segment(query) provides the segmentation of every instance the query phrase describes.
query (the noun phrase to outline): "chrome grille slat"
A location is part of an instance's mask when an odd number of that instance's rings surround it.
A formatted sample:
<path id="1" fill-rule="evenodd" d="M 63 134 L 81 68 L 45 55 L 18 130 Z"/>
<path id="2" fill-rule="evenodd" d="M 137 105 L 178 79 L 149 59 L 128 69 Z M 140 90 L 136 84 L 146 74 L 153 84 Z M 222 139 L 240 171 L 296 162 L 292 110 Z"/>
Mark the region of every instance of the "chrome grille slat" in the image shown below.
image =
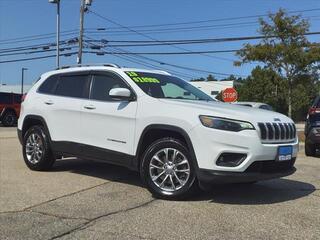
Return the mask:
<path id="1" fill-rule="evenodd" d="M 273 123 L 273 125 L 275 129 L 275 138 L 276 140 L 280 139 L 280 128 L 278 124 L 277 123 Z"/>
<path id="2" fill-rule="evenodd" d="M 294 141 L 296 137 L 296 129 L 294 123 L 284 123 L 268 122 L 262 123 L 264 122 L 259 122 L 258 125 L 260 132 L 260 137 L 262 141 L 268 143 L 268 142 L 273 143 L 282 143 Z"/>

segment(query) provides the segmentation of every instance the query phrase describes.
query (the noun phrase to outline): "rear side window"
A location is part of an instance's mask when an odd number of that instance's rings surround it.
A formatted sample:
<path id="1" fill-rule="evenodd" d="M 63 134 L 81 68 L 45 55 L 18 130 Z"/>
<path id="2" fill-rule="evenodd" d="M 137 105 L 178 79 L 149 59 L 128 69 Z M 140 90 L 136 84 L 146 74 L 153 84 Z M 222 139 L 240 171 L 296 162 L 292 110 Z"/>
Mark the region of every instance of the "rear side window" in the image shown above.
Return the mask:
<path id="1" fill-rule="evenodd" d="M 109 91 L 114 88 L 128 88 L 128 86 L 124 83 L 122 79 L 121 80 L 118 76 L 112 75 L 94 75 L 94 79 L 92 87 L 90 99 L 104 101 L 114 101 L 109 95 Z"/>
<path id="2" fill-rule="evenodd" d="M 48 94 L 53 94 L 55 88 L 57 84 L 59 77 L 58 75 L 55 75 L 51 76 L 44 81 L 40 87 L 39 86 L 38 92 Z"/>
<path id="3" fill-rule="evenodd" d="M 0 93 L 0 104 L 12 104 L 12 94 L 10 93 Z"/>
<path id="4" fill-rule="evenodd" d="M 86 98 L 88 94 L 87 94 L 89 87 L 89 75 L 69 75 L 65 76 L 60 76 L 60 78 L 58 82 L 58 84 L 55 91 L 55 95 L 70 97 L 79 98 Z"/>

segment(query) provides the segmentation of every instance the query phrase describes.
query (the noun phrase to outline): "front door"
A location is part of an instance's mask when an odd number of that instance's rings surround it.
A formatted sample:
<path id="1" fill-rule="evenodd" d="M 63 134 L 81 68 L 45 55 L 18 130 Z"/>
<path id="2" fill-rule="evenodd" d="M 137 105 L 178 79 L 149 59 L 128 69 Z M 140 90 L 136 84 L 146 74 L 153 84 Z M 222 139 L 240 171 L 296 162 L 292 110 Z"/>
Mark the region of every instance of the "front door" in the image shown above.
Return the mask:
<path id="1" fill-rule="evenodd" d="M 89 99 L 84 101 L 82 108 L 81 125 L 82 138 L 81 142 L 87 146 L 92 150 L 96 148 L 95 154 L 96 153 L 100 152 L 100 156 L 104 153 L 106 159 L 109 152 L 111 157 L 118 153 L 121 154 L 133 155 L 133 145 L 135 128 L 137 105 L 137 101 L 125 101 L 112 99 L 109 95 L 109 91 L 113 88 L 130 88 L 122 78 L 115 74 L 102 72 L 103 73 L 93 73 Z M 108 159 L 111 161 L 115 161 L 117 159 Z M 84 154 L 86 150 L 84 149 Z"/>

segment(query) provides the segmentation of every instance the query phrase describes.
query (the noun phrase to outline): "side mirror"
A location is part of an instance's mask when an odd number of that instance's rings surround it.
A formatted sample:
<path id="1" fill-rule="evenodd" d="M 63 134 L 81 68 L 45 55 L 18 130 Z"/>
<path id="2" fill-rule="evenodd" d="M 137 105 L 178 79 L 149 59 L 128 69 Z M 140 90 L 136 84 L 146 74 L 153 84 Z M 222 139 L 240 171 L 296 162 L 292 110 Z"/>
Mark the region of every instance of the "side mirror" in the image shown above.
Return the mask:
<path id="1" fill-rule="evenodd" d="M 125 88 L 114 88 L 109 91 L 109 96 L 114 99 L 119 100 L 128 100 L 128 101 L 132 99 L 131 91 L 129 89 Z"/>

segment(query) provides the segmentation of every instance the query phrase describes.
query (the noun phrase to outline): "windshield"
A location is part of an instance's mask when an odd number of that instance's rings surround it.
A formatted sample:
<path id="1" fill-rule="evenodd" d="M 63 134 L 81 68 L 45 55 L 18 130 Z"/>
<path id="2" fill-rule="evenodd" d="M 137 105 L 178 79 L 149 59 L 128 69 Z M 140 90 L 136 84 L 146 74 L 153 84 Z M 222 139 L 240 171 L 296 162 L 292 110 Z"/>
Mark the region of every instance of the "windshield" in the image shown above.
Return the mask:
<path id="1" fill-rule="evenodd" d="M 152 97 L 157 98 L 177 99 L 194 100 L 215 101 L 212 98 L 197 88 L 185 81 L 179 78 L 172 76 L 160 74 L 144 72 L 133 72 L 131 71 L 126 73 L 145 93 Z"/>

